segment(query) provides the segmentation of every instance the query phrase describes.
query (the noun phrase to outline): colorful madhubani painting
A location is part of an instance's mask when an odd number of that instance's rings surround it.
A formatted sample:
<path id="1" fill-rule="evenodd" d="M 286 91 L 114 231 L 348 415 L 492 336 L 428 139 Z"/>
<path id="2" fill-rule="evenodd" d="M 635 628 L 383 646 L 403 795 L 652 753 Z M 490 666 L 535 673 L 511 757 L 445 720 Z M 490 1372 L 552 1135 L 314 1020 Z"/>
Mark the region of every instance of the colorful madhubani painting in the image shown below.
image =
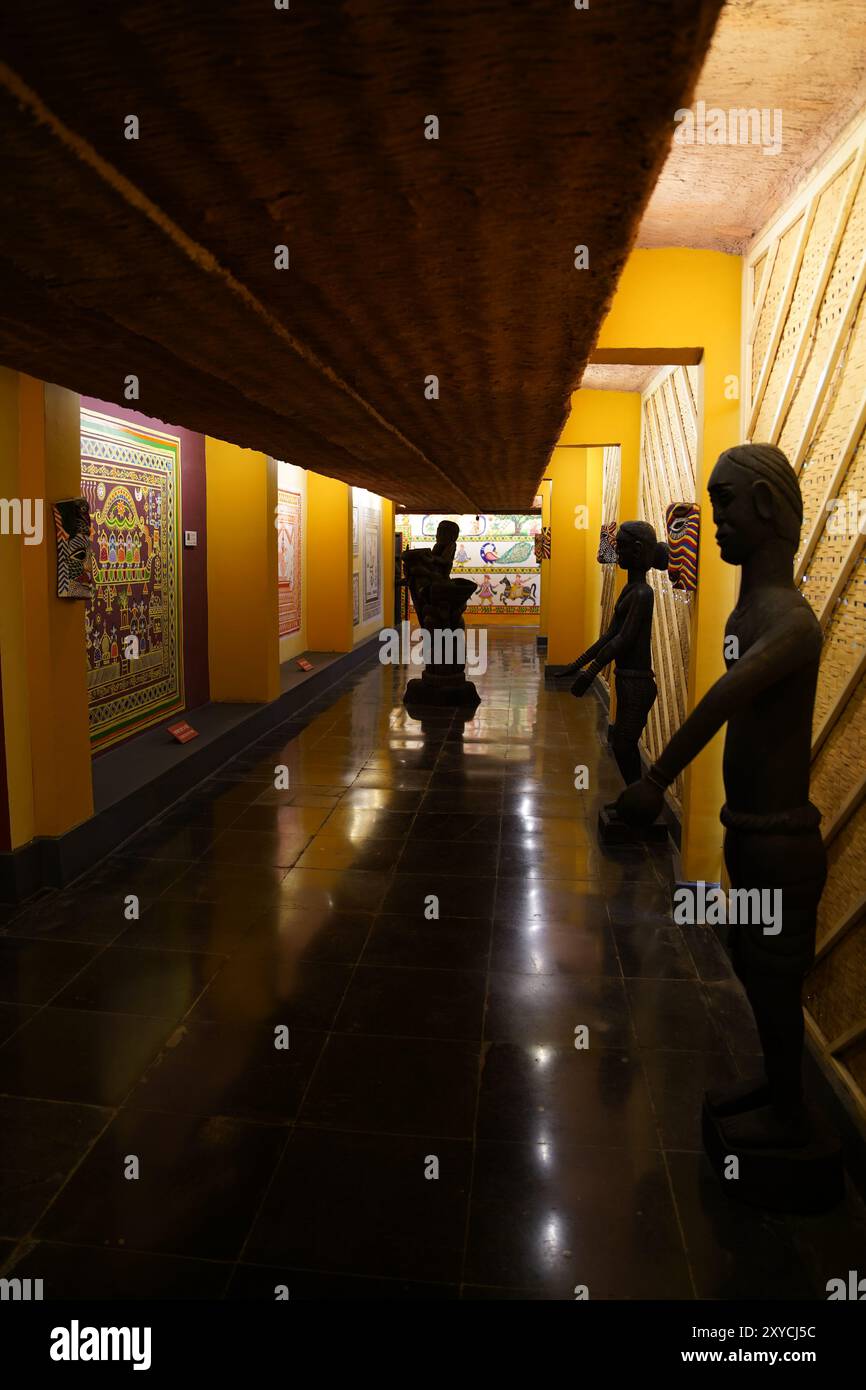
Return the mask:
<path id="1" fill-rule="evenodd" d="M 277 510 L 278 581 L 279 593 L 279 636 L 283 637 L 299 631 L 301 626 L 301 532 L 302 500 L 300 494 L 279 488 Z"/>
<path id="2" fill-rule="evenodd" d="M 81 488 L 90 508 L 93 564 L 93 595 L 86 601 L 85 622 L 91 744 L 94 749 L 106 748 L 184 709 L 181 574 L 180 570 L 181 476 L 180 439 L 109 416 L 81 409 Z"/>
<path id="3" fill-rule="evenodd" d="M 534 616 L 540 613 L 541 566 L 536 557 L 535 538 L 541 533 L 541 514 L 411 514 L 397 517 L 405 547 L 428 547 L 433 544 L 439 523 L 443 520 L 455 521 L 460 529 L 452 575 L 475 581 L 478 587 L 467 604 L 466 612 L 483 611 L 498 614 L 519 612 Z"/>
<path id="4" fill-rule="evenodd" d="M 379 613 L 382 607 L 381 586 L 380 532 L 381 520 L 380 512 L 375 508 L 364 508 L 364 547 L 362 559 L 363 567 L 363 616 L 365 621 Z"/>

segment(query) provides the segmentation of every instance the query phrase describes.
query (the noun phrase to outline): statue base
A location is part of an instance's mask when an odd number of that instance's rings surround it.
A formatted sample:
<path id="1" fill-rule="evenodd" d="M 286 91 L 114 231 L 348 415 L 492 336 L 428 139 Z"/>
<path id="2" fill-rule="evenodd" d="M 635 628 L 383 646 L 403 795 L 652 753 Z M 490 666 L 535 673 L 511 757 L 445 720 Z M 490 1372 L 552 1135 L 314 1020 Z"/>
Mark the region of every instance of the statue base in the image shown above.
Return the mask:
<path id="1" fill-rule="evenodd" d="M 481 699 L 474 684 L 466 679 L 462 672 L 454 672 L 430 674 L 425 670 L 421 677 L 410 680 L 403 695 L 403 704 L 408 707 L 449 707 L 476 708 Z"/>
<path id="2" fill-rule="evenodd" d="M 845 1191 L 841 1144 L 836 1136 L 816 1129 L 813 1137 L 803 1147 L 755 1149 L 735 1146 L 726 1135 L 726 1120 L 713 1113 L 711 1099 L 705 1096 L 702 1114 L 702 1133 L 704 1148 L 715 1173 L 730 1196 L 748 1205 L 770 1211 L 808 1215 L 826 1211 L 843 1201 Z M 730 1176 L 730 1158 L 738 1159 L 738 1177 Z"/>
<path id="3" fill-rule="evenodd" d="M 627 845 L 665 842 L 668 838 L 668 826 L 662 822 L 654 822 L 648 826 L 638 827 L 630 825 L 620 818 L 612 807 L 603 807 L 598 816 L 597 831 L 599 839 L 603 844 L 616 845 Z"/>

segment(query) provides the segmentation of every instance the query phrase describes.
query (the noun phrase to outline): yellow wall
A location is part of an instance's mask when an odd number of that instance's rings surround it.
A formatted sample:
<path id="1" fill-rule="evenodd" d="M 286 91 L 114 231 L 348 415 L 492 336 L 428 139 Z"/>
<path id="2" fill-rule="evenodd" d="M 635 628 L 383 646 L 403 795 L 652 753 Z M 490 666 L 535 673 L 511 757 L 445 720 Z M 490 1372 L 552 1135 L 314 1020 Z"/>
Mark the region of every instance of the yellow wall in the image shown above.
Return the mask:
<path id="1" fill-rule="evenodd" d="M 308 646 L 311 651 L 334 652 L 351 651 L 353 644 L 352 615 L 352 558 L 351 491 L 347 484 L 310 472 L 308 476 L 308 560 L 307 573 L 310 598 L 307 617 Z"/>
<path id="2" fill-rule="evenodd" d="M 588 526 L 576 526 L 575 506 L 586 506 L 586 483 L 587 449 L 575 447 L 556 447 L 547 470 L 551 483 L 552 548 L 549 569 L 549 616 L 550 624 L 547 659 L 550 664 L 564 665 L 576 658 L 587 645 L 583 595 L 585 587 Z"/>
<path id="3" fill-rule="evenodd" d="M 720 452 L 740 442 L 739 400 L 727 398 L 728 379 L 740 376 L 742 258 L 708 250 L 636 250 L 628 260 L 597 344 L 599 349 L 701 347 L 703 396 L 695 497 L 702 510 L 698 586 L 694 606 L 687 710 L 691 709 L 724 670 L 723 643 L 724 624 L 737 596 L 738 570 L 722 562 L 715 542 L 706 482 Z M 686 771 L 684 780 L 683 867 L 687 878 L 719 879 L 722 836 L 718 818 L 724 799 L 721 765 L 723 730 Z"/>
<path id="4" fill-rule="evenodd" d="M 43 500 L 43 543 L 25 546 L 23 536 L 0 535 L 0 657 L 3 674 L 4 712 L 11 837 L 13 849 L 38 836 L 57 836 L 89 817 L 93 809 L 84 634 L 84 604 L 56 597 L 56 547 L 51 503 L 81 494 L 79 399 L 76 394 L 0 367 L 0 497 Z"/>
<path id="5" fill-rule="evenodd" d="M 722 563 L 715 542 L 705 483 L 719 453 L 739 442 L 739 402 L 730 398 L 730 379 L 739 377 L 742 259 L 717 252 L 681 249 L 636 250 L 628 260 L 597 343 L 599 351 L 621 350 L 626 361 L 628 349 L 661 350 L 692 348 L 702 349 L 702 402 L 697 474 L 697 500 L 702 509 L 698 591 L 694 605 L 687 709 L 691 709 L 723 671 L 723 626 L 736 598 L 737 571 Z M 593 445 L 619 442 L 622 447 L 622 483 L 619 520 L 638 515 L 640 405 L 637 393 L 577 391 L 559 444 Z M 721 732 L 687 771 L 684 779 L 683 870 L 686 878 L 714 880 L 720 875 L 722 833 L 718 818 L 724 795 L 721 771 Z M 548 660 L 557 665 L 577 654 L 577 623 L 568 609 L 568 594 L 575 589 L 562 578 L 551 600 Z M 553 554 L 562 543 L 558 527 L 568 528 L 569 507 L 562 498 L 557 512 L 554 480 Z M 570 452 L 558 447 L 552 458 L 557 477 L 569 477 L 561 461 Z M 565 539 L 566 555 L 575 550 L 572 537 Z M 568 486 L 578 501 L 574 478 Z M 583 618 L 580 637 L 588 636 Z"/>
<path id="6" fill-rule="evenodd" d="M 207 436 L 206 445 L 209 668 L 211 699 L 218 702 L 265 702 L 276 698 L 280 691 L 279 662 L 276 507 L 277 501 L 277 462 L 261 454 Z"/>
<path id="7" fill-rule="evenodd" d="M 539 596 L 538 635 L 547 637 L 549 629 L 549 607 L 550 561 L 542 559 L 539 565 L 539 573 L 540 591 Z M 538 492 L 542 500 L 542 526 L 549 527 L 551 523 L 551 481 L 546 475 L 539 485 Z"/>
<path id="8" fill-rule="evenodd" d="M 599 626 L 602 586 L 602 566 L 597 563 L 597 537 L 602 517 L 602 506 L 604 447 L 600 446 L 586 449 L 586 494 L 590 520 L 585 559 L 584 612 L 584 631 L 588 638 L 587 645 L 596 639 Z"/>
<path id="9" fill-rule="evenodd" d="M 391 628 L 394 624 L 395 522 L 395 504 L 391 499 L 382 498 L 382 555 L 383 577 L 383 611 L 382 626 Z"/>
<path id="10" fill-rule="evenodd" d="M 573 395 L 571 411 L 544 476 L 550 479 L 551 555 L 547 587 L 548 662 L 556 666 L 569 663 L 598 638 L 601 574 L 596 559 L 601 516 L 604 444 L 619 444 L 621 452 L 620 520 L 637 516 L 640 445 L 640 398 L 635 392 L 579 391 Z M 575 507 L 588 507 L 588 524 L 584 533 L 575 529 Z"/>

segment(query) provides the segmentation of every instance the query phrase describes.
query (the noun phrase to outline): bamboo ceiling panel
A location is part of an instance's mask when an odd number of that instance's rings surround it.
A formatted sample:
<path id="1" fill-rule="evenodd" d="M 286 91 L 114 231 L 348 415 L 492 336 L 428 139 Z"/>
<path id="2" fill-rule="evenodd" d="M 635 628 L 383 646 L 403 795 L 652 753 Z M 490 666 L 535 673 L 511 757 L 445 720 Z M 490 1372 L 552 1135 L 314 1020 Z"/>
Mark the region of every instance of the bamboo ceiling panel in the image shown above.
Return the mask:
<path id="1" fill-rule="evenodd" d="M 110 401 L 121 400 L 126 373 L 140 377 L 139 410 L 391 496 L 412 511 L 510 511 L 528 507 L 565 418 L 673 135 L 672 113 L 690 102 L 722 0 L 620 1 L 579 10 L 565 0 L 472 5 L 463 0 L 344 0 L 276 9 L 270 0 L 212 0 L 193 21 L 188 0 L 150 0 L 145 4 L 27 0 L 0 15 L 0 108 L 4 153 L 0 200 L 0 362 Z M 138 139 L 125 138 L 127 112 L 139 119 Z M 589 269 L 575 268 L 577 245 L 588 247 Z M 424 138 L 429 116 L 439 120 L 438 139 Z M 439 377 L 438 400 L 424 393 L 429 376 Z M 275 266 L 275 248 L 285 246 L 289 265 Z"/>

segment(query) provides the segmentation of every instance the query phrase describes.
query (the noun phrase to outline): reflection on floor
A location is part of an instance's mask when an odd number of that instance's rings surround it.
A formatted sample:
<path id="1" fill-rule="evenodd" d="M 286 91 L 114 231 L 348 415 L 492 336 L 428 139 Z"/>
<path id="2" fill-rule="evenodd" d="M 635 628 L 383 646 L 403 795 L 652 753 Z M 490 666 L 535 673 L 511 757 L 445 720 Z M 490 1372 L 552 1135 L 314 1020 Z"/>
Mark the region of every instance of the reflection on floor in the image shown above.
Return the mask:
<path id="1" fill-rule="evenodd" d="M 407 671 L 370 664 L 220 772 L 71 890 L 6 922 L 0 953 L 0 1265 L 45 1282 L 45 1296 L 273 1298 L 279 1284 L 294 1298 L 569 1298 L 584 1284 L 592 1298 L 826 1297 L 826 1280 L 863 1265 L 866 1242 L 859 1203 L 809 1221 L 765 1216 L 736 1205 L 720 1189 L 700 1154 L 698 1116 L 702 1089 L 754 1066 L 755 1035 L 725 958 L 705 930 L 675 928 L 669 914 L 669 852 L 600 853 L 594 834 L 595 807 L 619 788 L 598 703 L 544 690 L 533 636 L 493 632 L 481 706 L 469 723 L 445 711 L 416 722 L 399 703 Z M 574 790 L 575 765 L 589 767 L 591 791 Z M 289 790 L 275 790 L 275 766 L 289 768 Z M 574 1048 L 578 1026 L 589 1027 L 589 1049 Z"/>

